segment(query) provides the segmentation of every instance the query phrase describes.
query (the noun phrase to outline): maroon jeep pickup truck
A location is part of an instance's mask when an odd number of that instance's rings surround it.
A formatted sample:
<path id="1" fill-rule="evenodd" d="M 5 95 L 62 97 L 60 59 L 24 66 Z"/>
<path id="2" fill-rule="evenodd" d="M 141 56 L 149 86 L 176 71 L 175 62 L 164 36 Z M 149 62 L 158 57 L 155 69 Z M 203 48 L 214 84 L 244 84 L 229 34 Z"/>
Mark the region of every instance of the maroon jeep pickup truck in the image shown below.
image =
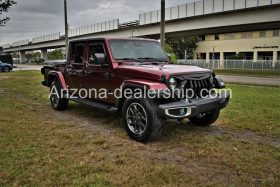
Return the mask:
<path id="1" fill-rule="evenodd" d="M 130 138 L 142 142 L 150 141 L 156 138 L 161 134 L 163 127 L 162 121 L 168 119 L 175 119 L 180 120 L 188 118 L 193 125 L 206 126 L 213 124 L 217 119 L 221 110 L 227 106 L 230 96 L 229 92 L 217 92 L 225 87 L 223 81 L 215 76 L 211 70 L 187 65 L 173 64 L 157 40 L 131 38 L 127 39 L 93 38 L 91 39 L 71 41 L 66 62 L 62 63 L 46 64 L 41 71 L 44 76 L 44 80 L 42 84 L 50 88 L 50 101 L 54 110 L 66 110 L 69 100 L 89 105 L 101 109 L 120 112 L 122 117 L 122 122 Z"/>

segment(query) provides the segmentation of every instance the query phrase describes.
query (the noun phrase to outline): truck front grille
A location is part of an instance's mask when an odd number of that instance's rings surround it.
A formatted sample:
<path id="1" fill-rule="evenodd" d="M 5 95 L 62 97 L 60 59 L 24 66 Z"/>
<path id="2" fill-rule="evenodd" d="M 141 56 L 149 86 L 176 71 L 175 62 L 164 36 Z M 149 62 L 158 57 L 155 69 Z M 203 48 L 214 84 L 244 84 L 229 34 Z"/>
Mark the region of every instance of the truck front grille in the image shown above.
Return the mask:
<path id="1" fill-rule="evenodd" d="M 199 98 L 204 97 L 210 94 L 207 92 L 213 88 L 212 84 L 209 77 L 204 79 L 196 80 L 184 80 L 182 84 L 182 88 L 184 93 L 183 97 L 186 98 L 186 97 L 191 98 Z"/>

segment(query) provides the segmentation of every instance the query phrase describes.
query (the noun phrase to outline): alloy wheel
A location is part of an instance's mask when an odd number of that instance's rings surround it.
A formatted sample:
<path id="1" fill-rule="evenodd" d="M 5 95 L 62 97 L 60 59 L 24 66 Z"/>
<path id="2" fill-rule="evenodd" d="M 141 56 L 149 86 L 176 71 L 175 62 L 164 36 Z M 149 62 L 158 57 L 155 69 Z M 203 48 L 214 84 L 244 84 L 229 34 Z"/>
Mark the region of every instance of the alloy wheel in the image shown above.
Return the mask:
<path id="1" fill-rule="evenodd" d="M 137 103 L 131 103 L 127 109 L 126 116 L 126 121 L 129 128 L 131 132 L 132 132 L 135 134 L 140 135 L 146 130 L 147 126 L 147 116 L 146 112 L 144 108 L 141 104 Z"/>

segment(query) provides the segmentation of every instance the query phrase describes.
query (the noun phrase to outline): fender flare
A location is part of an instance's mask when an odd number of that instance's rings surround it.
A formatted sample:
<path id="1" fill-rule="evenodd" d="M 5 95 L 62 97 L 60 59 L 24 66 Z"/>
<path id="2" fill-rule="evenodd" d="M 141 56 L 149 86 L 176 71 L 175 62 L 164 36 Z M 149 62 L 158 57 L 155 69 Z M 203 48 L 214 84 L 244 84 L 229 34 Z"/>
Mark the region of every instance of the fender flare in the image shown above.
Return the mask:
<path id="1" fill-rule="evenodd" d="M 69 89 L 67 87 L 67 83 L 66 85 L 65 79 L 62 73 L 63 72 L 55 71 L 50 71 L 48 75 L 48 86 L 50 86 L 53 80 L 56 79 L 58 80 L 60 84 L 62 89 L 65 90 Z"/>
<path id="2" fill-rule="evenodd" d="M 132 86 L 140 88 L 142 87 L 142 88 L 146 87 L 147 89 L 160 90 L 168 89 L 167 85 L 165 83 L 152 81 L 147 80 L 135 79 L 133 80 L 125 80 L 122 85 L 121 88 L 126 88 L 124 87 Z"/>
<path id="3" fill-rule="evenodd" d="M 125 80 L 120 87 L 122 92 L 127 88 L 133 88 L 137 89 L 137 88 L 150 90 L 151 89 L 157 91 L 168 89 L 169 89 L 167 85 L 163 83 L 159 82 L 150 81 L 144 80 Z M 121 98 L 118 98 L 116 105 L 117 108 L 121 109 L 123 104 L 125 100 L 126 99 L 122 96 Z"/>

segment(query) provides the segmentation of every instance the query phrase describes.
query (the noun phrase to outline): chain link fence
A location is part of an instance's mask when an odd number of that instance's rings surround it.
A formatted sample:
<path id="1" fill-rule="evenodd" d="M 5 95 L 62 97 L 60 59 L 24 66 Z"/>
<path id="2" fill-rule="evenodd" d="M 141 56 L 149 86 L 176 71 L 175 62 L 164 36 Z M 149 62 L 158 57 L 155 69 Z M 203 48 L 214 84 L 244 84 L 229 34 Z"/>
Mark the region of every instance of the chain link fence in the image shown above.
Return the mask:
<path id="1" fill-rule="evenodd" d="M 220 60 L 208 60 L 210 61 L 202 60 L 178 60 L 178 63 L 183 64 L 198 66 L 203 68 L 214 69 L 232 69 L 261 70 L 267 70 L 280 71 L 280 60 L 275 62 L 274 64 L 272 60 L 260 60 L 256 61 L 250 60 L 224 60 L 222 64 Z"/>

